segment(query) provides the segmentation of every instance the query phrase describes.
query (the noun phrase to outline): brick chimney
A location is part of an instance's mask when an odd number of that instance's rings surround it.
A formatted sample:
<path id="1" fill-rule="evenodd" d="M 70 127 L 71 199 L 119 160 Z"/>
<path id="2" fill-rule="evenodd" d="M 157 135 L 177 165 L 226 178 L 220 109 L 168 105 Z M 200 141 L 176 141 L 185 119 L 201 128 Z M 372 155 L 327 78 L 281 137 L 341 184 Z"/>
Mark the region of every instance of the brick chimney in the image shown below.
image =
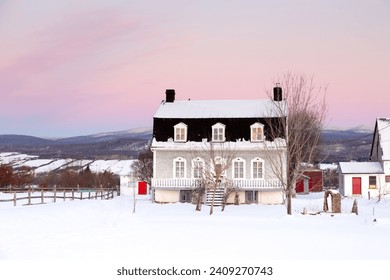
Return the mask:
<path id="1" fill-rule="evenodd" d="M 173 103 L 175 99 L 175 90 L 173 89 L 166 89 L 166 100 L 164 101 L 168 102 Z"/>
<path id="2" fill-rule="evenodd" d="M 282 88 L 281 88 L 279 83 L 276 83 L 275 88 L 274 86 L 273 91 L 274 101 L 282 101 Z"/>

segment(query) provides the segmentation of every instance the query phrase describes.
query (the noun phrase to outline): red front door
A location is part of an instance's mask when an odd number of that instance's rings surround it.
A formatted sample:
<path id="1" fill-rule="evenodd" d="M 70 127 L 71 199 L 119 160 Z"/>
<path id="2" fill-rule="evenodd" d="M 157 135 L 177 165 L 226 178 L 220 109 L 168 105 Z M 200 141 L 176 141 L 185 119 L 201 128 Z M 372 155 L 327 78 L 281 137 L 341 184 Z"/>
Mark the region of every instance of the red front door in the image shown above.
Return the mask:
<path id="1" fill-rule="evenodd" d="M 146 195 L 147 193 L 147 183 L 143 181 L 139 181 L 141 182 L 138 182 L 138 194 L 141 195 Z"/>
<path id="2" fill-rule="evenodd" d="M 352 180 L 352 194 L 355 195 L 361 195 L 362 192 L 361 187 L 361 177 L 353 177 Z"/>

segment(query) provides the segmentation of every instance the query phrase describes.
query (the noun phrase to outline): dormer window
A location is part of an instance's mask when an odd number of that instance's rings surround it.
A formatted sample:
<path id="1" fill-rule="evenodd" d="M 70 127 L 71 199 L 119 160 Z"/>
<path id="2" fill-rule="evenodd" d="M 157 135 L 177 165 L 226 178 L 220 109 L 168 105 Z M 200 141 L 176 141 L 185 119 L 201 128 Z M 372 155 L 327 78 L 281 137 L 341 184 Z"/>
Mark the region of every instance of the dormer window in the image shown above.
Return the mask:
<path id="1" fill-rule="evenodd" d="M 258 123 L 255 123 L 250 126 L 251 134 L 251 142 L 259 142 L 264 140 L 264 125 L 260 123 L 256 122 Z"/>
<path id="2" fill-rule="evenodd" d="M 221 123 L 216 123 L 216 124 L 212 126 L 212 141 L 217 142 L 224 142 L 225 140 L 225 125 Z"/>
<path id="3" fill-rule="evenodd" d="M 174 126 L 174 141 L 177 142 L 186 142 L 187 140 L 187 125 L 181 122 L 181 123 L 178 124 Z"/>

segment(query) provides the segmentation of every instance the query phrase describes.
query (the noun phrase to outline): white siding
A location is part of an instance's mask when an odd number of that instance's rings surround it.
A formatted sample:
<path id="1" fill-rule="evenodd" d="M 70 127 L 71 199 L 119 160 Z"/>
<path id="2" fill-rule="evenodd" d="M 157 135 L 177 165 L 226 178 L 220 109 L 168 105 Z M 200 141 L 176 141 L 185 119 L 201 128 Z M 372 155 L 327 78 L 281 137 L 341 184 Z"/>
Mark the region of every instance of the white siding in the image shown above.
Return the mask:
<path id="1" fill-rule="evenodd" d="M 352 178 L 355 177 L 360 177 L 361 179 L 361 195 L 368 198 L 369 194 L 371 198 L 377 196 L 378 194 L 378 189 L 380 180 L 384 180 L 384 179 L 383 175 L 369 174 L 345 174 L 341 176 L 343 176 L 344 188 L 340 189 L 340 191 L 341 195 L 346 196 L 353 196 L 352 193 Z M 376 176 L 377 178 L 377 189 L 369 189 L 369 176 Z"/>
<path id="2" fill-rule="evenodd" d="M 183 157 L 186 161 L 186 178 L 191 178 L 191 173 L 192 169 L 191 162 L 194 157 L 199 157 L 205 160 L 207 159 L 202 158 L 202 154 L 196 153 L 190 151 L 176 150 L 156 150 L 154 159 L 155 159 L 154 168 L 155 166 L 154 175 L 155 178 L 174 178 L 173 169 L 173 164 L 174 160 L 178 157 Z M 277 179 L 275 175 L 272 170 L 271 166 L 267 160 L 270 156 L 266 153 L 279 153 L 282 151 L 256 151 L 251 150 L 247 151 L 242 151 L 236 152 L 237 157 L 239 157 L 245 160 L 245 165 L 244 178 L 249 179 L 251 178 L 251 160 L 258 157 L 264 160 L 264 179 Z M 232 168 L 227 172 L 227 178 L 232 178 Z M 285 159 L 284 157 L 282 166 L 286 166 Z M 206 165 L 207 168 L 207 162 Z"/>

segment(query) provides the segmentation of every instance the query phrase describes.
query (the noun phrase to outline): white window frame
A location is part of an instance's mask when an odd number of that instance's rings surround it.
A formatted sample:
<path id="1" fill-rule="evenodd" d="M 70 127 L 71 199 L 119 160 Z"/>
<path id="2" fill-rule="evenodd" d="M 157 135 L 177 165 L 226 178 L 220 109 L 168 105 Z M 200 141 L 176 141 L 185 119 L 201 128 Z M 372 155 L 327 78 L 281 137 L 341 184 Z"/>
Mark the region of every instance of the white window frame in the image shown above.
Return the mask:
<path id="1" fill-rule="evenodd" d="M 256 122 L 250 126 L 251 138 L 251 142 L 260 142 L 264 140 L 264 125 L 258 122 Z M 261 133 L 258 132 L 259 129 L 261 129 Z"/>
<path id="2" fill-rule="evenodd" d="M 235 158 L 232 162 L 232 178 L 235 179 L 244 179 L 245 177 L 245 172 L 246 168 L 245 160 L 242 158 Z M 241 171 L 237 170 L 239 172 L 236 172 L 236 168 L 238 167 L 242 167 L 242 169 Z M 242 174 L 239 174 L 240 173 Z"/>
<path id="3" fill-rule="evenodd" d="M 186 161 L 184 158 L 180 157 L 177 157 L 179 158 L 175 158 L 173 162 L 173 177 L 176 178 L 186 178 Z M 177 165 L 180 164 L 180 166 Z"/>
<path id="4" fill-rule="evenodd" d="M 265 172 L 264 164 L 264 160 L 260 158 L 255 158 L 251 160 L 251 179 L 264 179 L 264 170 Z M 261 177 L 256 176 L 255 178 L 254 174 L 255 172 L 254 166 L 255 162 L 257 165 L 257 163 L 261 163 L 262 167 Z M 257 176 L 258 175 L 257 173 L 259 172 L 256 172 Z"/>
<path id="5" fill-rule="evenodd" d="M 192 178 L 199 179 L 204 177 L 204 173 L 205 163 L 203 159 L 199 157 L 198 157 L 192 160 L 192 170 L 191 174 Z M 201 166 L 201 170 L 199 173 L 199 166 Z"/>
<path id="6" fill-rule="evenodd" d="M 184 123 L 180 122 L 174 126 L 174 141 L 177 142 L 187 142 L 187 136 L 188 126 Z"/>
<path id="7" fill-rule="evenodd" d="M 226 126 L 223 124 L 221 123 L 217 123 L 212 126 L 212 141 L 215 142 L 224 142 L 226 139 L 225 134 L 225 130 Z"/>

